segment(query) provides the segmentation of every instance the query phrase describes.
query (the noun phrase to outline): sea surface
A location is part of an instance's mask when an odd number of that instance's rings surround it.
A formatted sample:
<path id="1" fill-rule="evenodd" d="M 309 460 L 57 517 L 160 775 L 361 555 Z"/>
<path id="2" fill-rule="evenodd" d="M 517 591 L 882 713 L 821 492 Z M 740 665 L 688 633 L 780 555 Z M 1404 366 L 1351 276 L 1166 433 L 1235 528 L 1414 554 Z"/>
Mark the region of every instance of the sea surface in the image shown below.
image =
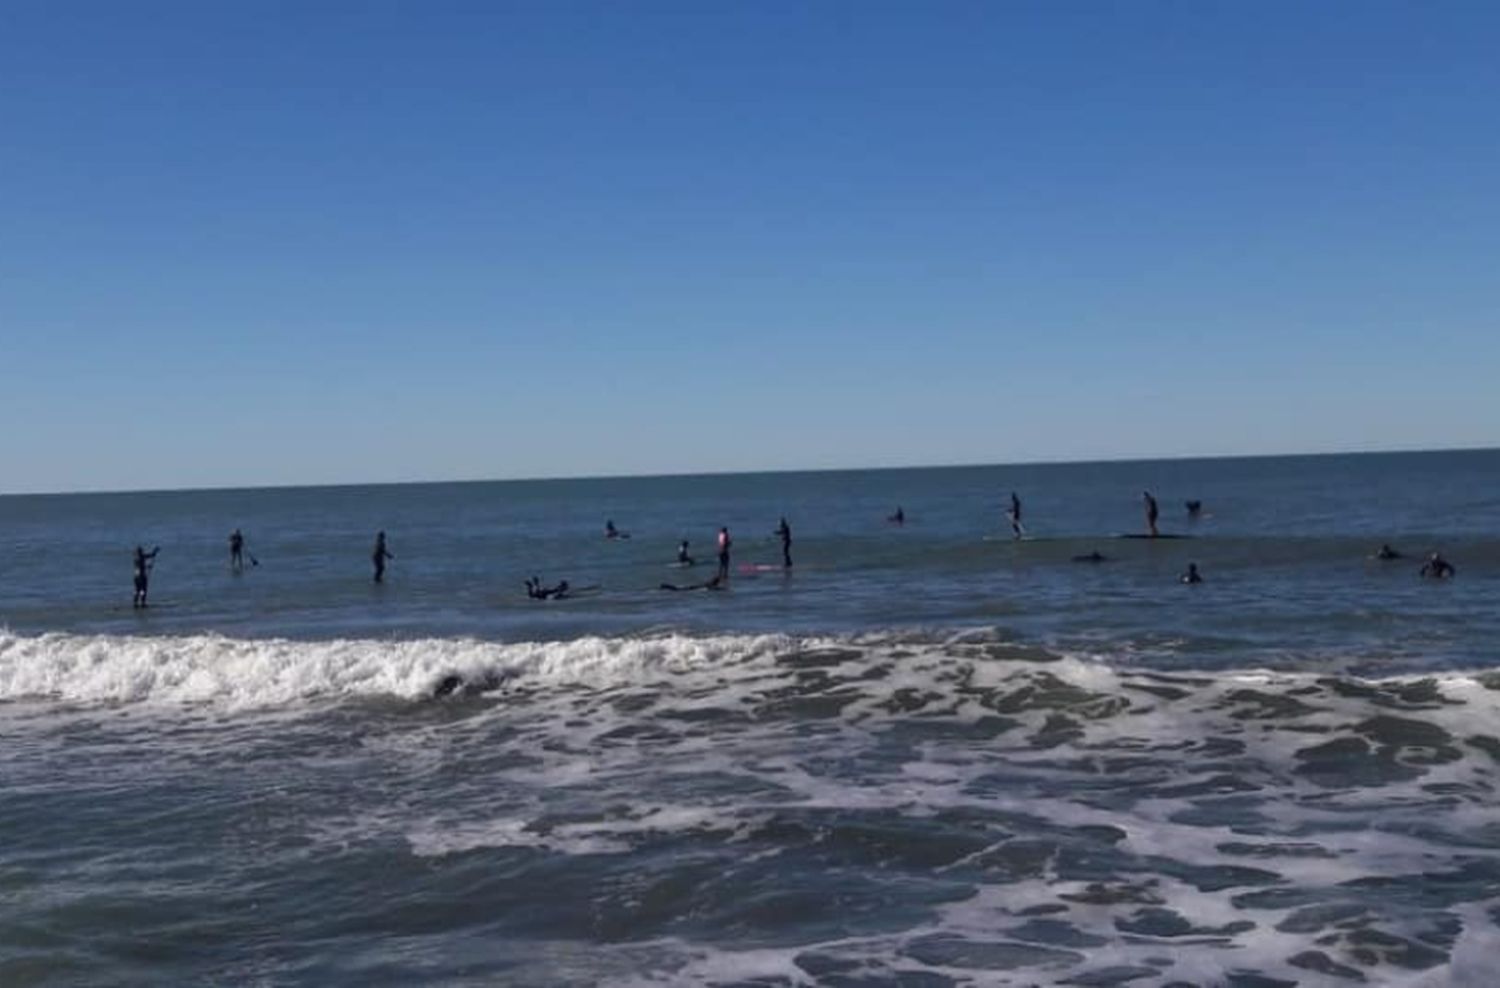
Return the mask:
<path id="1" fill-rule="evenodd" d="M 1083 986 L 1498 985 L 1500 974 L 1500 451 L 581 480 L 0 497 L 0 985 L 410 985 Z M 735 537 L 727 591 L 667 592 L 712 576 L 718 526 Z M 146 610 L 131 608 L 131 550 L 160 546 Z M 533 601 L 522 587 L 528 576 L 585 589 L 570 599 Z M 1156 494 L 1167 539 L 1142 540 L 1142 490 Z M 1454 580 L 1419 578 L 1421 558 L 1438 550 L 1458 568 Z M 369 559 L 377 529 L 395 556 L 378 586 Z M 238 527 L 255 562 L 231 572 L 226 537 Z M 789 571 L 772 531 L 784 515 L 794 532 Z M 1005 514 L 1015 490 L 1027 538 L 1015 540 Z M 683 538 L 698 565 L 672 565 Z M 1385 542 L 1405 558 L 1372 559 Z M 605 540 L 606 519 L 630 537 Z M 1178 582 L 1190 562 L 1204 582 Z"/>

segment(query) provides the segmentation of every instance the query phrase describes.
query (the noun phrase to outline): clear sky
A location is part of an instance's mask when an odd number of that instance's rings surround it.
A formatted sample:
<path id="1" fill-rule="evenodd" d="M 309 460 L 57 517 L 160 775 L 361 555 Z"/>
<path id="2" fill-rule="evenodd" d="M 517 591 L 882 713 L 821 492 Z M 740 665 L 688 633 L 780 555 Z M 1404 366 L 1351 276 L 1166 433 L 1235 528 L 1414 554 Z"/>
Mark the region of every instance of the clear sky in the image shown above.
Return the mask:
<path id="1" fill-rule="evenodd" d="M 1492 2 L 678 2 L 97 2 L 10 0 L 0 5 L 0 491 L 420 480 L 1497 445 L 1500 434 L 1500 5 Z"/>

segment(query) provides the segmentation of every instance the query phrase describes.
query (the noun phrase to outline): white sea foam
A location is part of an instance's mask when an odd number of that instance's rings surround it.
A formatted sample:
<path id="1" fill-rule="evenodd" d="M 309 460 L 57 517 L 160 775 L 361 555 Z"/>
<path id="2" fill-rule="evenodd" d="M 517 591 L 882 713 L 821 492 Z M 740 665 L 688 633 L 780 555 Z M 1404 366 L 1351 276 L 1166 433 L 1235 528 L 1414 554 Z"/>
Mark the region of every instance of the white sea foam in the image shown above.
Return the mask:
<path id="1" fill-rule="evenodd" d="M 384 695 L 412 699 L 430 696 L 447 677 L 459 677 L 469 688 L 488 689 L 515 682 L 604 686 L 642 681 L 702 668 L 722 668 L 790 645 L 780 636 L 584 638 L 563 642 L 499 643 L 451 639 L 294 641 L 281 639 L 242 640 L 210 635 L 171 637 L 81 636 L 55 633 L 29 637 L 0 632 L 0 701 L 37 698 L 82 703 L 220 704 L 235 708 L 276 706 L 314 699 Z"/>

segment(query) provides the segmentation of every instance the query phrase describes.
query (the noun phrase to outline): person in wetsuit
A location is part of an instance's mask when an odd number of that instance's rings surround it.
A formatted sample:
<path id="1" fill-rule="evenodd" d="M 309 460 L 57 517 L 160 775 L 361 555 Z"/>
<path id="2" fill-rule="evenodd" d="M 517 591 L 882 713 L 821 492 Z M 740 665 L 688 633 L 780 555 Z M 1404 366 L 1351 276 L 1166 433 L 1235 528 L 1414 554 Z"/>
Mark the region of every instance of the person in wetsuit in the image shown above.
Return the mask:
<path id="1" fill-rule="evenodd" d="M 1148 491 L 1143 491 L 1143 499 L 1149 535 L 1154 538 L 1158 536 L 1158 523 L 1159 510 L 1157 502 L 1153 495 Z"/>
<path id="2" fill-rule="evenodd" d="M 562 580 L 553 587 L 547 588 L 542 586 L 539 578 L 535 576 L 526 581 L 528 596 L 537 600 L 558 599 L 566 598 L 571 587 L 567 580 Z"/>
<path id="3" fill-rule="evenodd" d="M 244 537 L 238 528 L 233 531 L 229 537 L 230 566 L 232 571 L 238 573 L 243 571 Z"/>
<path id="4" fill-rule="evenodd" d="M 1202 500 L 1189 500 L 1185 502 L 1185 507 L 1189 518 L 1195 520 L 1200 517 L 1202 510 Z"/>
<path id="5" fill-rule="evenodd" d="M 905 516 L 903 507 L 899 504 L 894 513 L 888 517 L 887 521 L 899 526 L 904 525 Z"/>
<path id="6" fill-rule="evenodd" d="M 1073 556 L 1071 561 L 1079 563 L 1102 563 L 1109 559 L 1095 549 L 1089 553 Z"/>
<path id="7" fill-rule="evenodd" d="M 605 530 L 605 535 L 606 539 L 613 540 L 624 538 L 628 538 L 628 533 L 623 533 L 617 529 L 612 519 L 606 521 Z"/>
<path id="8" fill-rule="evenodd" d="M 716 576 L 717 580 L 727 580 L 729 575 L 732 541 L 727 526 L 720 529 L 717 538 L 718 567 Z"/>
<path id="9" fill-rule="evenodd" d="M 147 601 L 149 586 L 149 575 L 154 565 L 154 561 L 160 550 L 159 546 L 153 548 L 150 552 L 146 552 L 142 546 L 138 544 L 135 548 L 133 558 L 133 581 L 134 585 L 133 608 L 144 608 L 148 606 Z"/>
<path id="10" fill-rule="evenodd" d="M 1402 554 L 1394 549 L 1388 544 L 1382 544 L 1379 550 L 1375 553 L 1373 558 L 1383 561 L 1389 561 L 1403 558 Z"/>
<path id="11" fill-rule="evenodd" d="M 372 562 L 374 569 L 373 581 L 378 584 L 383 583 L 386 560 L 392 560 L 396 557 L 388 551 L 386 544 L 386 533 L 382 530 L 377 533 L 377 538 L 372 551 Z"/>
<path id="12" fill-rule="evenodd" d="M 1017 494 L 1013 491 L 1010 496 L 1010 507 L 1007 514 L 1010 521 L 1014 537 L 1018 539 L 1022 538 L 1024 532 L 1021 521 L 1022 513 L 1022 506 Z"/>
<path id="13" fill-rule="evenodd" d="M 678 564 L 685 567 L 695 566 L 695 562 L 689 554 L 689 540 L 682 540 L 679 544 L 677 551 L 677 560 Z"/>
<path id="14" fill-rule="evenodd" d="M 1434 551 L 1420 569 L 1420 575 L 1425 578 L 1436 579 L 1445 579 L 1454 577 L 1456 573 L 1455 567 Z"/>
<path id="15" fill-rule="evenodd" d="M 790 553 L 790 547 L 792 543 L 792 533 L 786 518 L 782 516 L 774 533 L 780 540 L 783 557 L 783 567 L 789 569 L 793 565 Z"/>
<path id="16" fill-rule="evenodd" d="M 680 592 L 702 590 L 718 591 L 726 589 L 723 579 L 717 575 L 713 578 L 700 584 L 680 585 L 664 582 L 659 585 L 659 589 L 666 591 Z"/>
<path id="17" fill-rule="evenodd" d="M 1196 563 L 1190 562 L 1187 570 L 1180 578 L 1180 582 L 1184 584 L 1197 584 L 1202 582 L 1202 578 L 1200 574 Z"/>

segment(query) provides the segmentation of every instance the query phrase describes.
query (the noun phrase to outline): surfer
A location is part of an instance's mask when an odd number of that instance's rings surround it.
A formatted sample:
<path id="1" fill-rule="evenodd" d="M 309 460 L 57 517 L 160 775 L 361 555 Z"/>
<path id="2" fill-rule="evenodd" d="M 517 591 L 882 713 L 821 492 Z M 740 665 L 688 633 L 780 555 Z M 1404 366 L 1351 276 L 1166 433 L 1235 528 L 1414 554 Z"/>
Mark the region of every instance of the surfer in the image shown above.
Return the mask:
<path id="1" fill-rule="evenodd" d="M 728 580 L 731 554 L 732 540 L 727 526 L 720 528 L 717 537 L 717 552 L 718 566 L 716 580 Z"/>
<path id="2" fill-rule="evenodd" d="M 231 533 L 229 538 L 230 562 L 231 570 L 236 573 L 242 572 L 244 567 L 244 561 L 247 557 L 253 567 L 258 567 L 259 563 L 254 554 L 245 551 L 245 538 L 238 528 Z"/>
<path id="3" fill-rule="evenodd" d="M 606 539 L 613 540 L 629 538 L 629 533 L 619 531 L 616 527 L 612 519 L 606 521 L 605 530 L 605 535 Z"/>
<path id="4" fill-rule="evenodd" d="M 782 516 L 774 533 L 780 540 L 783 559 L 783 567 L 789 569 L 793 565 L 790 553 L 790 549 L 792 542 L 792 533 L 786 518 Z"/>
<path id="5" fill-rule="evenodd" d="M 1159 533 L 1157 524 L 1159 513 L 1157 501 L 1149 491 L 1143 491 L 1143 499 L 1149 536 L 1153 538 L 1157 537 Z"/>
<path id="6" fill-rule="evenodd" d="M 718 591 L 726 589 L 722 576 L 717 575 L 711 579 L 699 584 L 679 585 L 664 582 L 660 584 L 659 589 L 666 591 L 680 592 L 702 590 Z"/>
<path id="7" fill-rule="evenodd" d="M 1007 513 L 1015 539 L 1019 540 L 1023 537 L 1024 531 L 1021 520 L 1022 516 L 1022 507 L 1021 502 L 1016 492 L 1012 491 L 1010 498 L 1010 506 Z"/>
<path id="8" fill-rule="evenodd" d="M 899 504 L 894 513 L 887 518 L 888 522 L 899 526 L 904 525 L 905 516 L 903 507 Z"/>
<path id="9" fill-rule="evenodd" d="M 386 544 L 386 534 L 383 530 L 378 532 L 375 544 L 372 551 L 372 562 L 374 570 L 373 581 L 378 584 L 383 583 L 386 560 L 392 560 L 396 557 L 388 551 Z"/>
<path id="10" fill-rule="evenodd" d="M 1196 520 L 1201 516 L 1202 510 L 1202 501 L 1195 499 L 1185 501 L 1185 508 L 1190 519 Z"/>
<path id="11" fill-rule="evenodd" d="M 1383 544 L 1375 554 L 1372 558 L 1383 561 L 1389 561 L 1403 558 L 1403 555 L 1388 544 Z"/>
<path id="12" fill-rule="evenodd" d="M 1180 578 L 1180 582 L 1184 584 L 1197 584 L 1202 582 L 1202 578 L 1195 562 L 1190 562 L 1187 570 Z"/>
<path id="13" fill-rule="evenodd" d="M 570 585 L 567 580 L 562 580 L 556 585 L 550 588 L 542 586 L 539 577 L 534 576 L 525 582 L 529 598 L 540 600 L 555 599 L 561 599 L 568 596 Z"/>
<path id="14" fill-rule="evenodd" d="M 1455 567 L 1434 551 L 1420 569 L 1420 575 L 1425 578 L 1438 579 L 1445 579 L 1454 577 L 1456 573 Z"/>
<path id="15" fill-rule="evenodd" d="M 134 585 L 133 608 L 146 608 L 149 585 L 149 576 L 154 565 L 154 561 L 160 550 L 159 546 L 153 548 L 150 552 L 146 552 L 140 544 L 135 547 L 133 559 L 133 579 Z"/>
<path id="16" fill-rule="evenodd" d="M 1101 563 L 1109 560 L 1108 558 L 1095 549 L 1087 554 L 1076 555 L 1072 557 L 1072 561 L 1078 563 Z"/>
<path id="17" fill-rule="evenodd" d="M 679 544 L 677 551 L 677 562 L 680 566 L 689 567 L 695 565 L 695 562 L 688 552 L 689 546 L 689 541 L 684 539 Z"/>

